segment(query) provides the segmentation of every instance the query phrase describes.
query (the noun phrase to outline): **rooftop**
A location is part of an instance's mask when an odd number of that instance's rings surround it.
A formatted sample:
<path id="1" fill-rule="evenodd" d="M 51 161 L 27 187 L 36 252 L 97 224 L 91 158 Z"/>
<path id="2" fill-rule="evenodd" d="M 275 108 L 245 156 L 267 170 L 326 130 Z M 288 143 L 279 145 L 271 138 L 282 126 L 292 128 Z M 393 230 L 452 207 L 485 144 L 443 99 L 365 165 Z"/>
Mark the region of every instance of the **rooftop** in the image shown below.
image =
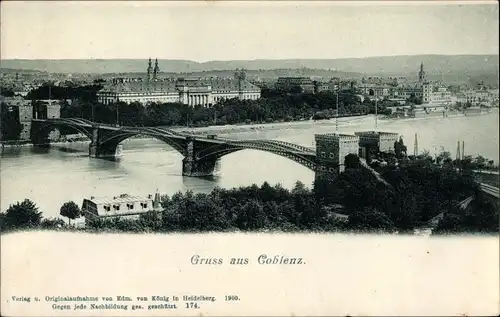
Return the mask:
<path id="1" fill-rule="evenodd" d="M 118 204 L 124 203 L 139 202 L 149 201 L 153 198 L 151 197 L 134 196 L 126 194 L 121 194 L 121 195 L 113 197 L 91 197 L 89 200 L 93 202 L 98 205 L 119 203 Z"/>
<path id="2" fill-rule="evenodd" d="M 390 132 L 372 131 L 361 131 L 359 132 L 355 132 L 356 135 L 370 136 L 387 135 L 398 135 L 398 133 Z"/>
<path id="3" fill-rule="evenodd" d="M 345 134 L 333 133 L 325 133 L 321 134 L 315 134 L 315 137 L 318 138 L 329 138 L 333 137 L 348 138 L 358 138 L 358 136 L 356 135 Z"/>
<path id="4" fill-rule="evenodd" d="M 169 80 L 159 80 L 150 82 L 144 81 L 132 81 L 106 85 L 101 91 L 104 92 L 125 93 L 146 92 L 162 92 L 177 93 L 177 87 L 200 88 L 211 87 L 212 91 L 234 91 L 239 90 L 240 84 L 236 79 L 207 78 L 203 79 L 190 79 L 181 79 L 177 81 Z M 245 91 L 252 90 L 261 90 L 259 88 L 248 81 L 244 80 L 241 83 L 241 89 Z"/>

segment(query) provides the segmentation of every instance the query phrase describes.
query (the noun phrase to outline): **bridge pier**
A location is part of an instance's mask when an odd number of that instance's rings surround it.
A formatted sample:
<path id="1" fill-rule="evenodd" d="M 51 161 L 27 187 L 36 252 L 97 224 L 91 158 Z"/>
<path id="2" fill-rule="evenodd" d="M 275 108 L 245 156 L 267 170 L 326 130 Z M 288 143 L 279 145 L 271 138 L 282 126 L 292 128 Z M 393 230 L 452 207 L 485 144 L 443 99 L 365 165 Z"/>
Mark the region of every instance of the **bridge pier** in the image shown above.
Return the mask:
<path id="1" fill-rule="evenodd" d="M 187 157 L 183 159 L 183 170 L 182 175 L 192 177 L 201 177 L 212 176 L 215 168 L 216 163 L 216 159 L 210 160 L 212 159 L 197 160 Z"/>
<path id="2" fill-rule="evenodd" d="M 50 141 L 48 133 L 34 133 L 32 130 L 31 132 L 31 141 L 34 146 L 39 148 L 43 148 L 50 147 Z M 45 132 L 47 131 L 42 131 Z"/>
<path id="3" fill-rule="evenodd" d="M 33 146 L 37 148 L 49 148 L 50 146 L 50 140 L 47 138 L 35 138 L 37 139 L 32 139 Z"/>
<path id="4" fill-rule="evenodd" d="M 122 148 L 122 144 L 114 145 L 115 144 L 104 146 L 100 145 L 100 146 L 93 143 L 92 142 L 89 146 L 89 156 L 93 158 L 111 159 L 113 160 L 118 158 L 121 157 Z"/>
<path id="5" fill-rule="evenodd" d="M 195 138 L 190 136 L 186 140 L 186 155 L 183 161 L 183 168 L 182 175 L 192 177 L 201 177 L 212 176 L 214 171 L 217 158 L 205 158 L 201 160 L 197 159 L 196 157 Z"/>

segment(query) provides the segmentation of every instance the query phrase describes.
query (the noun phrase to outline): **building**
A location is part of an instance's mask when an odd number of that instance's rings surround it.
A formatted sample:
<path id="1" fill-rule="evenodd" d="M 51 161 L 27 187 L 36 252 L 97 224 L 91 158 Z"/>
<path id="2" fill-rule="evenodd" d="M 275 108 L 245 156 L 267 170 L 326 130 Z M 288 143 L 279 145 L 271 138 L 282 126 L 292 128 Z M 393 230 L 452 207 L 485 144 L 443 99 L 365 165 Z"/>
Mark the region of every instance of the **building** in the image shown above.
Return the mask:
<path id="1" fill-rule="evenodd" d="M 152 194 L 146 197 L 136 196 L 125 194 L 113 197 L 92 197 L 89 199 L 84 199 L 82 206 L 82 214 L 85 220 L 104 219 L 110 219 L 118 217 L 128 219 L 136 219 L 140 217 L 140 215 L 151 211 L 157 211 L 161 210 L 160 195 L 156 193 L 153 200 Z"/>
<path id="2" fill-rule="evenodd" d="M 422 104 L 440 104 L 451 105 L 451 93 L 446 87 L 433 84 L 425 81 L 422 85 L 423 92 L 422 95 Z"/>
<path id="3" fill-rule="evenodd" d="M 418 105 L 415 105 L 413 109 L 409 114 L 412 117 L 426 117 L 433 116 L 446 117 L 447 113 L 449 109 L 452 104 L 452 96 L 450 91 L 446 87 L 438 85 L 425 81 L 421 84 L 422 90 L 422 104 Z"/>
<path id="4" fill-rule="evenodd" d="M 488 104 L 492 105 L 498 103 L 498 90 L 467 90 L 457 94 L 457 102 L 465 104 L 477 105 L 484 104 L 484 105 Z"/>
<path id="5" fill-rule="evenodd" d="M 314 93 L 315 91 L 315 87 L 314 83 L 311 79 L 310 77 L 279 77 L 276 84 L 276 89 L 282 91 L 287 91 L 294 87 L 300 87 L 302 90 L 302 92 L 310 93 Z"/>
<path id="6" fill-rule="evenodd" d="M 359 151 L 359 136 L 332 133 L 330 134 L 315 134 L 316 148 L 316 157 L 317 161 L 316 180 L 320 179 L 327 180 L 333 180 L 341 173 L 345 170 L 344 161 L 345 163 L 345 157 L 349 154 L 353 154 L 358 155 Z"/>
<path id="7" fill-rule="evenodd" d="M 8 107 L 10 111 L 16 111 L 19 117 L 19 121 L 22 129 L 19 138 L 21 140 L 31 140 L 31 127 L 33 119 L 41 119 L 60 118 L 60 110 L 61 106 L 59 101 L 47 100 L 39 100 L 35 101 L 22 99 L 24 98 L 17 96 L 15 97 L 2 97 L 0 100 L 2 104 Z M 61 136 L 58 130 L 50 131 L 49 140 L 56 140 Z"/>
<path id="8" fill-rule="evenodd" d="M 332 90 L 331 87 L 331 86 L 328 82 L 314 81 L 314 93 L 319 93 L 324 91 L 328 91 Z"/>
<path id="9" fill-rule="evenodd" d="M 429 104 L 440 104 L 448 106 L 451 105 L 451 93 L 446 87 L 440 86 L 442 87 L 434 87 L 429 99 Z"/>
<path id="10" fill-rule="evenodd" d="M 399 98 L 408 99 L 411 97 L 415 97 L 421 99 L 422 99 L 423 95 L 423 89 L 421 85 L 415 84 L 410 84 L 406 85 L 401 85 L 396 87 L 392 89 L 392 96 L 395 98 Z"/>
<path id="11" fill-rule="evenodd" d="M 156 102 L 161 103 L 180 103 L 191 106 L 200 105 L 208 107 L 225 99 L 239 98 L 241 100 L 256 100 L 260 98 L 261 94 L 261 89 L 247 80 L 244 71 L 236 71 L 234 78 L 180 78 L 176 79 L 170 78 L 159 78 L 160 71 L 157 60 L 153 69 L 150 58 L 147 70 L 146 78 L 116 78 L 112 80 L 111 84 L 107 85 L 97 93 L 98 101 L 104 104 L 116 103 L 120 101 L 128 103 L 137 102 L 144 104 Z"/>
<path id="12" fill-rule="evenodd" d="M 375 84 L 362 84 L 357 87 L 357 88 L 362 94 L 368 96 L 372 96 L 380 99 L 389 97 L 390 96 L 392 91 L 392 87 L 391 86 L 382 84 L 383 85 Z"/>
<path id="13" fill-rule="evenodd" d="M 368 131 L 364 131 L 362 132 L 355 132 L 355 135 L 359 137 L 359 156 L 366 159 L 368 161 L 375 155 L 381 152 L 386 153 L 395 153 L 394 145 L 398 138 L 399 137 L 397 133 L 384 132 Z"/>
<path id="14" fill-rule="evenodd" d="M 341 91 L 355 90 L 357 87 L 357 82 L 354 80 L 346 79 L 342 79 L 338 77 L 333 77 L 335 78 L 332 78 L 328 84 L 329 84 L 330 90 L 335 91 L 338 89 Z"/>

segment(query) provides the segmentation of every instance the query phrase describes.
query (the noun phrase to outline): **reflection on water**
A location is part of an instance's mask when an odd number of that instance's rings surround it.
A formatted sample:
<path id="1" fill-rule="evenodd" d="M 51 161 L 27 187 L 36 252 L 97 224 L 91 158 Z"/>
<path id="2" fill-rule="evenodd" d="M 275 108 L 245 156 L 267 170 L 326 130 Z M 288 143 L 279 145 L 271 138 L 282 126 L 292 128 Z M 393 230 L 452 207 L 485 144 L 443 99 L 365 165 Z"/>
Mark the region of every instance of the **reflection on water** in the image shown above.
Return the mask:
<path id="1" fill-rule="evenodd" d="M 119 161 L 88 158 L 88 143 L 82 142 L 60 145 L 54 145 L 50 148 L 21 147 L 4 149 L 1 161 L 1 193 L 0 208 L 4 211 L 10 204 L 28 197 L 36 202 L 46 217 L 58 215 L 60 206 L 71 199 L 81 205 L 83 197 L 96 196 L 111 196 L 123 193 L 145 195 L 157 191 L 171 195 L 178 191 L 210 192 L 216 186 L 227 188 L 244 185 L 261 184 L 266 180 L 271 184 L 280 183 L 289 189 L 298 179 L 308 185 L 313 183 L 314 173 L 298 163 L 270 153 L 253 150 L 244 150 L 225 156 L 221 159 L 217 175 L 210 178 L 191 178 L 182 176 L 182 155 L 160 141 L 151 139 L 145 140 L 134 139 L 123 142 L 123 155 Z M 473 155 L 481 154 L 498 162 L 499 150 L 498 112 L 492 115 L 472 117 L 456 117 L 437 119 L 386 121 L 378 120 L 379 131 L 398 132 L 403 136 L 409 153 L 413 153 L 414 134 L 418 133 L 419 150 L 439 151 L 442 146 L 455 155 L 457 141 L 464 140 L 466 154 Z M 227 137 L 238 139 L 277 139 L 312 147 L 315 133 L 335 132 L 335 121 L 326 125 L 322 123 L 310 123 L 308 127 L 267 131 L 256 131 L 231 134 Z M 374 118 L 366 118 L 362 120 L 341 121 L 339 126 L 342 133 L 351 133 L 362 130 L 373 130 Z"/>

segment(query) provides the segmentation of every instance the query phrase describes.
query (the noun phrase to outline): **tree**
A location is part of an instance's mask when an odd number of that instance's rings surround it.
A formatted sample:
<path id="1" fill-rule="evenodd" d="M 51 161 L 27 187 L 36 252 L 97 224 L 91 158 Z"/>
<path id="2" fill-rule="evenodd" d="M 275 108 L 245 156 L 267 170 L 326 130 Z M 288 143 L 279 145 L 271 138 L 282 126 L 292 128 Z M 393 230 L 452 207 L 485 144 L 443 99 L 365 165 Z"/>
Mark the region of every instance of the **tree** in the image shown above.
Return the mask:
<path id="1" fill-rule="evenodd" d="M 5 230 L 7 229 L 6 220 L 6 216 L 4 212 L 0 212 L 0 232 Z"/>
<path id="2" fill-rule="evenodd" d="M 407 148 L 404 143 L 402 137 L 400 137 L 399 140 L 394 143 L 394 147 L 395 153 L 397 158 L 401 158 L 407 155 Z"/>
<path id="3" fill-rule="evenodd" d="M 264 207 L 259 201 L 255 200 L 251 200 L 239 208 L 236 223 L 238 228 L 242 230 L 255 230 L 264 228 L 267 224 L 267 217 L 264 211 Z"/>
<path id="4" fill-rule="evenodd" d="M 291 92 L 289 93 L 295 94 L 299 94 L 303 93 L 303 90 L 301 86 L 293 86 L 291 87 L 290 87 L 289 91 Z"/>
<path id="5" fill-rule="evenodd" d="M 60 215 L 68 218 L 69 224 L 71 224 L 71 220 L 79 217 L 81 213 L 80 209 L 77 204 L 72 201 L 63 204 L 60 209 Z"/>
<path id="6" fill-rule="evenodd" d="M 0 135 L 2 140 L 18 140 L 20 136 L 22 130 L 22 126 L 19 119 L 19 107 L 11 107 L 4 103 L 1 103 L 0 110 L 0 115 L 1 119 L 0 126 L 1 131 Z"/>
<path id="7" fill-rule="evenodd" d="M 357 169 L 355 168 L 360 168 L 360 160 L 358 156 L 359 155 L 353 154 L 347 154 L 344 161 L 345 168 L 352 168 Z"/>
<path id="8" fill-rule="evenodd" d="M 410 103 L 418 105 L 422 104 L 422 98 L 420 97 L 416 97 L 416 96 L 413 92 L 408 99 L 407 101 Z"/>
<path id="9" fill-rule="evenodd" d="M 465 231 L 461 224 L 463 221 L 463 217 L 459 215 L 452 213 L 446 213 L 440 221 L 435 229 L 433 229 L 433 233 L 452 233 L 450 232 L 457 233 Z"/>
<path id="10" fill-rule="evenodd" d="M 478 155 L 474 160 L 477 165 L 478 168 L 480 169 L 484 169 L 486 165 L 487 161 L 487 159 L 480 155 Z"/>
<path id="11" fill-rule="evenodd" d="M 488 167 L 491 168 L 494 166 L 494 160 L 489 160 L 488 163 Z"/>
<path id="12" fill-rule="evenodd" d="M 11 89 L 4 87 L 0 87 L 0 95 L 7 97 L 13 97 L 15 94 L 15 92 Z"/>
<path id="13" fill-rule="evenodd" d="M 438 163 L 444 162 L 443 163 L 447 164 L 451 162 L 452 162 L 451 153 L 447 151 L 444 151 L 438 155 L 436 159 Z"/>
<path id="14" fill-rule="evenodd" d="M 25 199 L 22 203 L 17 202 L 15 205 L 11 205 L 7 210 L 4 217 L 5 225 L 5 229 L 18 229 L 31 228 L 39 226 L 42 218 L 42 214 L 34 203 L 28 199 Z"/>
<path id="15" fill-rule="evenodd" d="M 65 224 L 63 219 L 57 218 L 55 219 L 43 219 L 41 223 L 41 227 L 45 229 L 54 229 L 64 227 Z"/>
<path id="16" fill-rule="evenodd" d="M 362 231 L 380 231 L 389 232 L 395 230 L 394 225 L 390 218 L 386 215 L 372 208 L 365 208 L 362 210 L 356 212 L 349 216 L 348 225 L 349 228 Z"/>

